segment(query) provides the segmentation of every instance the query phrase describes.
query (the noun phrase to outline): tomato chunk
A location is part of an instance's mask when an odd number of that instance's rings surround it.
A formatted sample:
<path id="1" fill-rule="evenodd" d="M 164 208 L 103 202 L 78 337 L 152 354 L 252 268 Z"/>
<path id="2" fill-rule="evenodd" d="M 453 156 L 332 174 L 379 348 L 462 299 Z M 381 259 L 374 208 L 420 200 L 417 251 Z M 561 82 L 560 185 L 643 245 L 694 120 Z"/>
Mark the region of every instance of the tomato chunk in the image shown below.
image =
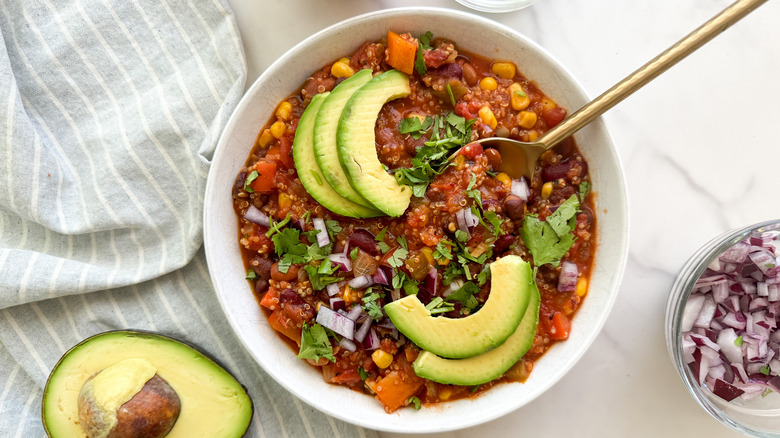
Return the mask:
<path id="1" fill-rule="evenodd" d="M 264 193 L 272 191 L 275 187 L 275 179 L 277 167 L 276 162 L 265 160 L 259 160 L 254 167 L 254 169 L 259 175 L 250 184 L 250 185 L 254 191 Z"/>
<path id="2" fill-rule="evenodd" d="M 553 313 L 552 324 L 550 332 L 550 338 L 560 340 L 567 339 L 569 335 L 571 327 L 571 322 L 567 316 L 560 312 Z"/>

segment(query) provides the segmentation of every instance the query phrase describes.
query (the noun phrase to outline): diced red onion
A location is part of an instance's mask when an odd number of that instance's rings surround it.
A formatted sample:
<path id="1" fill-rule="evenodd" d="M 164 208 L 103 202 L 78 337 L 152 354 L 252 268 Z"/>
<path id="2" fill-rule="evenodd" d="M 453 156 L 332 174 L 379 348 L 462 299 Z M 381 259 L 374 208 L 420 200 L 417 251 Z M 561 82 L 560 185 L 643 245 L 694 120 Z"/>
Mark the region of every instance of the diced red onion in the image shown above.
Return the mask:
<path id="1" fill-rule="evenodd" d="M 355 322 L 349 318 L 322 305 L 317 313 L 316 322 L 323 326 L 348 339 L 352 340 L 354 332 Z"/>
<path id="2" fill-rule="evenodd" d="M 363 342 L 368 334 L 371 326 L 373 322 L 373 318 L 367 318 L 360 327 L 355 334 L 354 339 L 358 342 Z"/>
<path id="3" fill-rule="evenodd" d="M 578 275 L 578 268 L 576 264 L 568 261 L 563 261 L 561 264 L 561 271 L 559 276 L 559 280 L 557 288 L 559 292 L 571 292 L 576 290 Z"/>
<path id="4" fill-rule="evenodd" d="M 380 344 L 380 340 L 375 330 L 371 328 L 366 338 L 363 342 L 364 348 L 367 350 L 374 350 L 379 348 Z"/>
<path id="5" fill-rule="evenodd" d="M 334 297 L 336 298 L 331 298 L 329 299 L 330 307 L 332 310 L 336 310 L 336 311 L 344 309 L 346 308 L 345 302 L 342 298 Z"/>
<path id="6" fill-rule="evenodd" d="M 374 283 L 385 285 L 389 285 L 392 277 L 392 271 L 390 267 L 380 265 L 377 269 L 376 273 L 371 277 Z"/>
<path id="7" fill-rule="evenodd" d="M 455 214 L 456 220 L 459 230 L 463 232 L 470 233 L 473 229 L 479 223 L 479 219 L 468 208 L 459 210 Z"/>
<path id="8" fill-rule="evenodd" d="M 362 306 L 360 304 L 356 304 L 347 314 L 347 317 L 354 321 L 357 321 L 360 316 L 363 312 Z"/>
<path id="9" fill-rule="evenodd" d="M 530 195 L 530 191 L 526 178 L 522 177 L 519 179 L 512 180 L 511 185 L 510 192 L 514 195 L 520 197 L 524 201 L 528 201 Z"/>
<path id="10" fill-rule="evenodd" d="M 355 289 L 361 289 L 369 286 L 374 284 L 372 276 L 368 275 L 364 275 L 362 276 L 356 277 L 349 281 L 348 284 L 351 287 Z"/>
<path id="11" fill-rule="evenodd" d="M 771 233 L 754 234 L 728 248 L 713 261 L 694 287 L 683 311 L 681 324 L 682 332 L 681 345 L 683 356 L 700 384 L 705 385 L 716 395 L 728 401 L 738 398 L 748 399 L 761 394 L 767 389 L 780 390 L 780 333 L 777 320 L 780 315 L 780 260 L 775 256 L 779 230 Z"/>
<path id="12" fill-rule="evenodd" d="M 442 293 L 442 297 L 446 297 L 460 289 L 463 286 L 464 282 L 462 279 L 454 279 L 450 284 Z"/>
<path id="13" fill-rule="evenodd" d="M 339 344 L 341 346 L 348 351 L 353 352 L 355 352 L 357 348 L 356 343 L 346 338 L 342 338 Z"/>
<path id="14" fill-rule="evenodd" d="M 270 227 L 270 220 L 269 216 L 264 213 L 257 208 L 251 204 L 244 215 L 244 219 L 249 221 L 266 227 Z"/>
<path id="15" fill-rule="evenodd" d="M 340 285 L 337 283 L 332 283 L 326 286 L 326 288 L 328 295 L 332 297 L 338 294 L 340 290 Z"/>
<path id="16" fill-rule="evenodd" d="M 312 220 L 314 228 L 319 231 L 316 236 L 317 243 L 319 247 L 324 247 L 330 243 L 330 238 L 328 234 L 324 219 L 320 218 L 313 218 Z"/>
<path id="17" fill-rule="evenodd" d="M 438 270 L 433 266 L 431 266 L 428 273 L 424 279 L 422 286 L 422 288 L 429 292 L 431 295 L 436 296 L 437 291 L 438 287 Z"/>
<path id="18" fill-rule="evenodd" d="M 328 254 L 328 259 L 333 263 L 339 266 L 339 269 L 344 272 L 348 272 L 352 270 L 352 262 L 348 255 L 340 253 L 334 254 Z"/>

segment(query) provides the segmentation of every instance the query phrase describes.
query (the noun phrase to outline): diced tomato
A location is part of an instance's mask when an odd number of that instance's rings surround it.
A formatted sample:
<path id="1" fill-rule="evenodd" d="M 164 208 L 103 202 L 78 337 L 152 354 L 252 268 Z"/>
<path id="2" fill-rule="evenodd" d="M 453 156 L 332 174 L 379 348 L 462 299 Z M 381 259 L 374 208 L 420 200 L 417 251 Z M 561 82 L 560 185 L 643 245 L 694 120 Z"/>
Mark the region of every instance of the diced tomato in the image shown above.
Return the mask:
<path id="1" fill-rule="evenodd" d="M 260 305 L 270 310 L 275 311 L 279 306 L 279 298 L 280 294 L 278 289 L 271 287 L 267 291 L 260 302 Z"/>
<path id="2" fill-rule="evenodd" d="M 268 321 L 271 327 L 297 343 L 299 346 L 301 343 L 301 329 L 296 327 L 288 326 L 282 321 L 283 317 L 280 310 L 276 310 L 269 316 Z"/>
<path id="3" fill-rule="evenodd" d="M 420 378 L 413 374 L 403 374 L 398 371 L 392 371 L 376 383 L 376 398 L 381 402 L 388 413 L 392 413 L 400 407 L 407 404 L 410 397 L 414 396 L 423 384 L 423 379 Z"/>
<path id="4" fill-rule="evenodd" d="M 280 137 L 280 160 L 283 165 L 287 168 L 293 168 L 292 145 L 293 142 L 291 138 L 287 136 Z"/>
<path id="5" fill-rule="evenodd" d="M 553 313 L 551 328 L 550 329 L 550 336 L 552 339 L 561 340 L 567 339 L 569 335 L 571 327 L 571 323 L 568 317 L 564 314 L 560 312 Z"/>
<path id="6" fill-rule="evenodd" d="M 390 66 L 407 74 L 413 74 L 416 55 L 418 47 L 418 43 L 389 30 L 388 35 L 387 62 Z"/>
<path id="7" fill-rule="evenodd" d="M 252 229 L 247 235 L 247 243 L 246 248 L 253 252 L 257 252 L 264 247 L 272 249 L 273 247 L 273 241 L 265 235 L 269 229 L 261 225 L 252 223 Z"/>
<path id="8" fill-rule="evenodd" d="M 473 160 L 479 155 L 483 154 L 483 149 L 480 143 L 470 143 L 463 147 L 459 152 L 459 154 L 464 156 L 472 160 Z"/>
<path id="9" fill-rule="evenodd" d="M 250 184 L 254 191 L 264 193 L 269 192 L 275 188 L 275 179 L 277 166 L 275 162 L 263 159 L 261 159 L 255 164 L 254 169 L 258 174 L 257 178 L 253 180 Z"/>
<path id="10" fill-rule="evenodd" d="M 540 115 L 543 121 L 544 121 L 548 128 L 552 128 L 562 121 L 566 114 L 566 110 L 560 107 L 556 107 L 554 108 L 542 111 Z"/>
<path id="11" fill-rule="evenodd" d="M 358 370 L 353 368 L 345 370 L 339 373 L 329 381 L 332 383 L 341 384 L 348 384 L 346 385 L 362 382 L 362 380 L 358 371 Z"/>

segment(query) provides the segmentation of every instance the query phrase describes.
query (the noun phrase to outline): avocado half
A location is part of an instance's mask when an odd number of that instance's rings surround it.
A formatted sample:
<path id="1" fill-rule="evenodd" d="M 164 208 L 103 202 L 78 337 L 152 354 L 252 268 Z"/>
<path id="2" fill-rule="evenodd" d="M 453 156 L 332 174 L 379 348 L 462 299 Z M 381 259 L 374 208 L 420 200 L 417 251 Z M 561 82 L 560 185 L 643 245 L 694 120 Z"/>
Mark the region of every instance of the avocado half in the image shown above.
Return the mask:
<path id="1" fill-rule="evenodd" d="M 51 372 L 43 393 L 42 422 L 49 438 L 86 438 L 79 422 L 78 411 L 79 393 L 85 382 L 95 374 L 121 361 L 137 358 L 146 360 L 155 367 L 157 374 L 168 382 L 181 399 L 181 411 L 178 419 L 167 437 L 172 438 L 219 437 L 230 438 L 243 436 L 248 428 L 253 412 L 252 401 L 241 384 L 227 371 L 215 362 L 191 346 L 171 338 L 157 334 L 137 331 L 112 331 L 95 335 L 81 342 L 66 352 Z"/>

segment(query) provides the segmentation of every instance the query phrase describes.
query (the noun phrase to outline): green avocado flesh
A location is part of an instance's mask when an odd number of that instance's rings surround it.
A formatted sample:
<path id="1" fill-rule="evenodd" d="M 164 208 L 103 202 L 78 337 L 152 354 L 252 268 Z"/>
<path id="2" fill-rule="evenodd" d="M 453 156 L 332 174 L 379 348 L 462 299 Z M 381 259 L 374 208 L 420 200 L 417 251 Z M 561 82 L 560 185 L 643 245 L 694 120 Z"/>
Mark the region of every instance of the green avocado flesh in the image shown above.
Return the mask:
<path id="1" fill-rule="evenodd" d="M 488 298 L 483 307 L 473 314 L 463 318 L 434 317 L 414 294 L 385 305 L 384 309 L 398 330 L 422 349 L 443 357 L 457 359 L 476 356 L 501 345 L 514 333 L 525 313 L 533 293 L 536 288 L 530 265 L 518 256 L 508 255 L 490 264 L 491 278 L 491 290 Z"/>
<path id="2" fill-rule="evenodd" d="M 408 186 L 399 184 L 384 168 L 377 156 L 375 138 L 375 126 L 380 110 L 387 101 L 410 95 L 409 77 L 397 70 L 391 70 L 373 78 L 354 93 L 345 106 L 338 125 L 337 137 L 338 157 L 354 190 L 377 209 L 390 216 L 396 217 L 402 215 L 409 205 L 412 192 Z"/>
<path id="3" fill-rule="evenodd" d="M 338 214 L 351 217 L 360 218 L 374 217 L 381 214 L 377 210 L 357 204 L 342 196 L 334 190 L 320 169 L 315 157 L 313 137 L 315 121 L 322 104 L 330 93 L 326 92 L 314 96 L 301 117 L 296 131 L 293 146 L 293 155 L 299 178 L 308 193 L 326 208 Z"/>
<path id="4" fill-rule="evenodd" d="M 195 349 L 181 342 L 157 334 L 128 331 L 114 331 L 96 335 L 83 341 L 65 353 L 51 373 L 43 393 L 42 418 L 47 435 L 51 438 L 83 438 L 87 436 L 81 427 L 78 415 L 78 400 L 80 391 L 89 378 L 103 370 L 112 368 L 120 362 L 126 367 L 134 359 L 143 359 L 136 362 L 150 364 L 152 370 L 136 373 L 145 377 L 155 372 L 175 390 L 181 402 L 181 412 L 167 438 L 235 438 L 243 436 L 248 428 L 253 412 L 252 402 L 242 385 L 227 371 Z M 120 374 L 124 380 L 133 379 L 131 372 Z M 101 382 L 102 387 L 112 388 L 111 382 Z M 117 382 L 117 387 L 127 382 Z"/>
<path id="5" fill-rule="evenodd" d="M 533 284 L 530 302 L 520 323 L 514 333 L 505 341 L 503 345 L 474 357 L 463 359 L 446 359 L 424 350 L 413 363 L 413 369 L 418 376 L 441 383 L 469 386 L 482 384 L 498 378 L 522 358 L 532 345 L 539 317 L 540 295 L 537 287 Z"/>
<path id="6" fill-rule="evenodd" d="M 316 161 L 322 173 L 327 181 L 338 194 L 352 202 L 374 211 L 372 204 L 360 195 L 352 186 L 339 160 L 337 145 L 337 130 L 340 117 L 345 106 L 354 93 L 372 79 L 372 72 L 369 68 L 359 71 L 336 86 L 325 99 L 316 115 L 313 131 L 313 148 Z"/>

